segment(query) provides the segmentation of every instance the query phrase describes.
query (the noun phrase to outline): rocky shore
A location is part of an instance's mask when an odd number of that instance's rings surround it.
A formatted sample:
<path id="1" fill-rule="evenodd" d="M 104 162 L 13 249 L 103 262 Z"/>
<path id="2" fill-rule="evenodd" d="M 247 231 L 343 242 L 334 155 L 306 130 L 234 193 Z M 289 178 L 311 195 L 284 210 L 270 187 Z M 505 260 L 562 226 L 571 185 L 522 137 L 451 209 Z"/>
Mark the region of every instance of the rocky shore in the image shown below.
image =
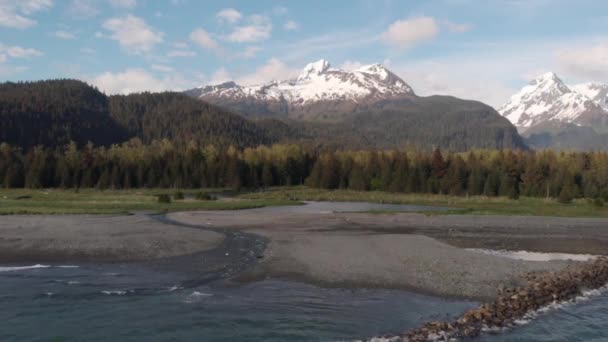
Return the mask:
<path id="1" fill-rule="evenodd" d="M 528 274 L 527 279 L 527 285 L 522 287 L 500 288 L 498 291 L 499 295 L 494 302 L 483 304 L 479 307 L 468 311 L 454 322 L 440 321 L 429 322 L 420 328 L 400 336 L 387 336 L 372 338 L 370 342 L 395 342 L 406 341 L 413 342 L 436 341 L 449 341 L 456 338 L 465 338 L 476 337 L 485 329 L 507 327 L 513 324 L 515 320 L 523 318 L 530 313 L 550 304 L 571 300 L 581 295 L 584 290 L 600 288 L 608 284 L 608 258 L 602 257 L 574 267 L 569 267 L 561 271 L 542 274 Z"/>

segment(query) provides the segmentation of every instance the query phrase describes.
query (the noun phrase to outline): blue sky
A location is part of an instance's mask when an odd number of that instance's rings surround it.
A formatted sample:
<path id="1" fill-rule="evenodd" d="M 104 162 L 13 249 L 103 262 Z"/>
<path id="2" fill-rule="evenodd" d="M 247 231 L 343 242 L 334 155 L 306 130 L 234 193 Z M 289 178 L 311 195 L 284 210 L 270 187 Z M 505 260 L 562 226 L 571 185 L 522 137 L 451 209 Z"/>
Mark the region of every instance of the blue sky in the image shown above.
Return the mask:
<path id="1" fill-rule="evenodd" d="M 354 68 L 361 64 L 382 63 L 399 75 L 420 95 L 445 94 L 484 101 L 497 107 L 535 75 L 554 70 L 568 83 L 591 81 L 608 82 L 608 2 L 592 0 L 403 0 L 297 1 L 243 0 L 239 1 L 189 0 L 0 0 L 0 79 L 5 80 L 32 80 L 52 78 L 78 78 L 94 84 L 107 93 L 125 93 L 139 91 L 181 90 L 204 84 L 233 80 L 242 83 L 255 83 L 292 77 L 307 63 L 323 58 L 329 60 L 333 67 Z"/>

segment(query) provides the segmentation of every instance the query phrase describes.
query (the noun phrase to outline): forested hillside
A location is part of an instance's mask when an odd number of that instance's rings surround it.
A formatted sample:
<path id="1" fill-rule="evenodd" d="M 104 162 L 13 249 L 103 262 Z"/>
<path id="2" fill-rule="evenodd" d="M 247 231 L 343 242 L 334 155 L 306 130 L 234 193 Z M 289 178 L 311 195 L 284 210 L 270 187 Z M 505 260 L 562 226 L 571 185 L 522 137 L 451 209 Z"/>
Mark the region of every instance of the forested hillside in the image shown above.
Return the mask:
<path id="1" fill-rule="evenodd" d="M 130 136 L 139 138 L 147 144 L 157 140 L 167 139 L 181 144 L 193 141 L 201 144 L 230 145 L 242 147 L 273 143 L 266 132 L 254 123 L 242 117 L 201 101 L 196 100 L 183 94 L 166 92 L 153 94 L 149 93 L 135 94 L 124 96 L 111 96 L 109 101 L 111 117 L 120 125 L 126 128 Z"/>
<path id="2" fill-rule="evenodd" d="M 89 145 L 79 149 L 74 143 L 63 149 L 37 147 L 25 152 L 5 144 L 0 145 L 0 185 L 4 187 L 57 187 L 76 188 L 80 187 L 111 188 L 166 187 L 188 188 L 211 187 L 255 188 L 282 185 L 306 184 L 310 186 L 329 189 L 378 190 L 395 192 L 464 195 L 506 196 L 517 199 L 520 195 L 536 197 L 556 197 L 565 202 L 577 197 L 608 199 L 608 153 L 566 153 L 517 151 L 482 151 L 463 153 L 443 153 L 438 150 L 432 152 L 416 150 L 322 152 L 295 145 L 278 145 L 241 149 L 206 146 L 191 143 L 186 146 L 177 146 L 166 140 L 145 146 L 138 139 L 108 148 Z"/>
<path id="3" fill-rule="evenodd" d="M 229 145 L 241 147 L 272 143 L 264 131 L 248 120 L 201 101 L 195 100 L 180 93 L 149 93 L 109 97 L 83 82 L 72 80 L 54 80 L 48 81 L 0 84 L 0 141 L 25 148 L 40 145 L 52 147 L 58 146 L 62 147 L 73 141 L 81 147 L 88 142 L 106 146 L 123 142 L 136 137 L 147 143 L 166 138 L 178 144 L 185 144 L 192 141 L 204 144 Z"/>
<path id="4" fill-rule="evenodd" d="M 91 141 L 98 145 L 105 145 L 122 142 L 129 138 L 125 129 L 119 125 L 109 116 L 108 105 L 108 99 L 104 94 L 82 82 L 73 80 L 48 81 L 15 83 L 0 83 L 0 142 L 5 142 L 26 148 L 37 145 L 58 146 L 67 145 L 71 140 L 82 144 Z"/>

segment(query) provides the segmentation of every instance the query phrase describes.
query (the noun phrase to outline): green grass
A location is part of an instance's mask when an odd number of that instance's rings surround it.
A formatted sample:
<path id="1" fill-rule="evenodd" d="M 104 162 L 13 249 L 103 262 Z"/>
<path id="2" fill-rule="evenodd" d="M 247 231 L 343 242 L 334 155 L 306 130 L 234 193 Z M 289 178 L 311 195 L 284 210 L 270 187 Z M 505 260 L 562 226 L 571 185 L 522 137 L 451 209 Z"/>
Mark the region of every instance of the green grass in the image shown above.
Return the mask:
<path id="1" fill-rule="evenodd" d="M 157 194 L 168 194 L 173 198 L 175 191 L 170 189 L 104 190 L 82 189 L 78 192 L 71 190 L 45 189 L 38 190 L 22 189 L 0 189 L 0 215 L 23 214 L 124 214 L 135 211 L 157 212 L 199 210 L 231 210 L 257 208 L 261 207 L 299 204 L 298 202 L 281 199 L 249 199 L 241 198 L 217 200 L 217 201 L 197 200 L 193 198 L 200 190 L 186 190 L 182 192 L 188 197 L 184 200 L 174 200 L 170 203 L 158 203 Z"/>
<path id="2" fill-rule="evenodd" d="M 359 201 L 380 203 L 411 204 L 449 207 L 454 209 L 443 212 L 424 212 L 428 215 L 463 214 L 482 215 L 520 215 L 543 216 L 572 217 L 608 217 L 608 206 L 600 207 L 594 206 L 592 202 L 585 199 L 578 199 L 569 204 L 559 203 L 554 199 L 522 197 L 516 201 L 503 197 L 493 197 L 477 196 L 465 197 L 442 195 L 420 194 L 406 194 L 372 191 L 364 192 L 345 190 L 332 190 L 315 189 L 304 187 L 285 187 L 283 188 L 273 188 L 268 191 L 243 194 L 238 197 L 242 198 L 263 200 L 274 200 L 287 199 L 303 201 Z M 373 211 L 377 214 L 387 214 L 392 213 L 385 211 Z"/>

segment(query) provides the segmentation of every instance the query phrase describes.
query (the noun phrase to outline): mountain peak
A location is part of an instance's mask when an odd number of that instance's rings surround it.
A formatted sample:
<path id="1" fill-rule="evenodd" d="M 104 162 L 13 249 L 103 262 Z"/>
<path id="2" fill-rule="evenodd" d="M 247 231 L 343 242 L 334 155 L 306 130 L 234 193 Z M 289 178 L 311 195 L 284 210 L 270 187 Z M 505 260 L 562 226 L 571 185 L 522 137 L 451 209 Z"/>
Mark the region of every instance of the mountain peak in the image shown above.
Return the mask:
<path id="1" fill-rule="evenodd" d="M 570 88 L 553 72 L 548 72 L 537 77 L 517 93 L 502 107 L 498 111 L 520 129 L 527 129 L 547 122 L 582 123 L 588 121 L 589 117 L 603 113 L 601 107 L 591 99 L 588 95 Z"/>
<path id="2" fill-rule="evenodd" d="M 312 115 L 319 111 L 329 111 L 331 106 L 356 107 L 392 98 L 415 95 L 411 87 L 400 78 L 380 64 L 372 64 L 350 71 L 333 68 L 327 60 L 323 59 L 307 64 L 298 78 L 279 81 L 275 81 L 257 85 L 243 86 L 233 83 L 227 83 L 214 86 L 200 87 L 187 93 L 194 96 L 216 103 L 257 102 L 269 107 L 278 107 L 277 111 L 282 113 L 286 111 L 306 115 Z M 310 110 L 309 105 L 319 105 Z"/>
<path id="3" fill-rule="evenodd" d="M 546 80 L 555 81 L 561 81 L 561 80 L 557 75 L 557 74 L 551 71 L 550 71 L 536 77 L 532 82 L 539 81 L 548 81 Z"/>
<path id="4" fill-rule="evenodd" d="M 376 63 L 377 64 L 372 64 L 363 66 L 358 69 L 358 71 L 365 73 L 376 75 L 382 80 L 384 80 L 389 77 L 389 72 L 382 64 Z"/>
<path id="5" fill-rule="evenodd" d="M 330 68 L 330 64 L 326 59 L 321 59 L 315 62 L 307 64 L 303 70 L 297 80 L 304 80 L 312 78 L 310 77 L 318 76 L 326 72 Z"/>

